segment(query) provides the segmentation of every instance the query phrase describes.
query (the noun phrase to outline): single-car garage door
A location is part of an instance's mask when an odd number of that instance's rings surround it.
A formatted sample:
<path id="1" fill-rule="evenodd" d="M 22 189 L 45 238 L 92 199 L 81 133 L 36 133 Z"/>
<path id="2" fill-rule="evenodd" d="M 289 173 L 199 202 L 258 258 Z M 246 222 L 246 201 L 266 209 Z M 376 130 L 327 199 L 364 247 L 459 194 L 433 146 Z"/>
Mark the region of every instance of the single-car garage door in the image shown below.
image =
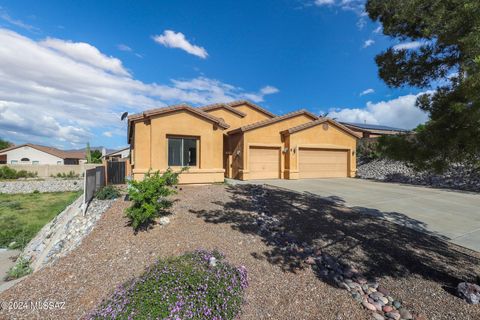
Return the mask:
<path id="1" fill-rule="evenodd" d="M 250 147 L 249 154 L 249 165 L 250 179 L 275 179 L 280 177 L 280 148 L 258 147 Z"/>
<path id="2" fill-rule="evenodd" d="M 324 178 L 343 177 L 347 177 L 348 167 L 348 151 L 346 150 L 318 149 L 300 148 L 299 155 L 299 172 L 300 178 Z"/>

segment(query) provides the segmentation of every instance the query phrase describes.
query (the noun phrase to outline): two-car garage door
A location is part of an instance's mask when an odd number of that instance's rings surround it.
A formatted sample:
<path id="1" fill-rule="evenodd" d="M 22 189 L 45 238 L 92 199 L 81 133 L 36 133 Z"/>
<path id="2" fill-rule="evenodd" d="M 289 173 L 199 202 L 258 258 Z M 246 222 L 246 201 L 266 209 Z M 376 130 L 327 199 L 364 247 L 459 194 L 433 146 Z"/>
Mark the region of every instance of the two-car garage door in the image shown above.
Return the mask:
<path id="1" fill-rule="evenodd" d="M 348 158 L 349 152 L 346 150 L 307 148 L 300 148 L 298 156 L 299 164 L 299 179 L 318 178 L 323 178 L 348 177 Z M 276 179 L 280 178 L 281 157 L 280 148 L 270 147 L 255 147 L 251 146 L 249 150 L 249 163 L 250 179 Z"/>
<path id="2" fill-rule="evenodd" d="M 348 173 L 348 151 L 346 150 L 325 149 L 305 148 L 299 148 L 299 175 L 300 179 L 311 178 L 324 178 L 347 177 Z"/>

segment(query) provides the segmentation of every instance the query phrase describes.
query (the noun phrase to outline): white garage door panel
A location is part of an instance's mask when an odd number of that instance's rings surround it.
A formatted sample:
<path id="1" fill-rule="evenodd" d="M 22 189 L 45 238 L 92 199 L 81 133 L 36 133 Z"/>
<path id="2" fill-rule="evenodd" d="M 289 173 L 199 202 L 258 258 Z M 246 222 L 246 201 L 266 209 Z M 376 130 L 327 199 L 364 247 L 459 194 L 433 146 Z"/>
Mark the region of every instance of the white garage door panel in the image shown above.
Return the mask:
<path id="1" fill-rule="evenodd" d="M 250 147 L 249 154 L 249 158 L 250 160 L 249 165 L 250 179 L 275 179 L 280 177 L 280 148 L 254 147 Z"/>
<path id="2" fill-rule="evenodd" d="M 299 166 L 300 178 L 324 178 L 343 177 L 347 177 L 348 169 L 348 151 L 344 150 L 309 149 L 305 148 L 300 148 L 299 157 Z"/>

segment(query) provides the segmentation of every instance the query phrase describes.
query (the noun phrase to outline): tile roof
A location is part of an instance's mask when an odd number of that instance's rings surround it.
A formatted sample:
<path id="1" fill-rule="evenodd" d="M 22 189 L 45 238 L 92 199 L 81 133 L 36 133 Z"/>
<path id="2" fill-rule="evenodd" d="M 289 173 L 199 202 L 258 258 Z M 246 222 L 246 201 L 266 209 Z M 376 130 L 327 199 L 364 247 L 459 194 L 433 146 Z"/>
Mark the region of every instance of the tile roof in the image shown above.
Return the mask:
<path id="1" fill-rule="evenodd" d="M 222 103 L 216 103 L 218 104 L 213 104 L 200 107 L 198 108 L 206 112 L 213 110 L 222 109 L 222 108 L 227 110 L 231 112 L 240 116 L 241 117 L 245 117 L 246 115 L 245 113 L 234 108 L 226 104 Z"/>
<path id="2" fill-rule="evenodd" d="M 229 134 L 248 131 L 265 126 L 279 122 L 299 115 L 304 114 L 309 116 L 313 119 L 317 119 L 319 118 L 315 115 L 304 109 L 302 109 L 297 111 L 285 114 L 281 116 L 277 116 L 273 118 L 261 121 L 241 127 L 230 131 L 227 133 Z"/>
<path id="3" fill-rule="evenodd" d="M 288 129 L 284 131 L 282 131 L 282 134 L 292 134 L 302 130 L 310 128 L 324 123 L 327 122 L 341 129 L 347 133 L 357 138 L 361 138 L 361 135 L 346 127 L 340 123 L 332 119 L 323 117 L 324 118 L 320 118 L 317 120 L 313 121 L 294 127 Z"/>
<path id="4" fill-rule="evenodd" d="M 232 102 L 226 103 L 227 106 L 234 107 L 242 105 L 248 105 L 253 108 L 273 118 L 273 117 L 277 117 L 276 115 L 261 107 L 247 100 L 238 100 Z"/>
<path id="5" fill-rule="evenodd" d="M 183 110 L 191 112 L 209 120 L 215 123 L 221 127 L 225 129 L 229 128 L 229 125 L 224 122 L 223 119 L 218 118 L 211 115 L 204 111 L 199 108 L 194 108 L 188 105 L 184 104 L 178 104 L 180 105 L 175 105 L 167 107 L 148 110 L 141 113 L 131 115 L 127 118 L 129 122 L 137 120 L 156 115 L 164 114 L 172 112 L 179 111 Z"/>
<path id="6" fill-rule="evenodd" d="M 0 149 L 0 153 L 2 153 L 22 147 L 30 147 L 38 150 L 55 156 L 59 158 L 66 159 L 85 159 L 86 155 L 84 151 L 65 151 L 61 150 L 51 147 L 33 144 L 28 143 L 26 144 L 18 145 L 14 146 L 1 150 Z"/>

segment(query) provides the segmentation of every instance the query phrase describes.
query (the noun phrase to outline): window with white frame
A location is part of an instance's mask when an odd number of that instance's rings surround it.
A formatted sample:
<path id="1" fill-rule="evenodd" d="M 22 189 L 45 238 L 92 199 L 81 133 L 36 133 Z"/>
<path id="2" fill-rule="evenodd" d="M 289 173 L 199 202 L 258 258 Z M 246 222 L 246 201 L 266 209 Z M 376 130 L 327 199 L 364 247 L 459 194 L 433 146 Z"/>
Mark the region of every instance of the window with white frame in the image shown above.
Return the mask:
<path id="1" fill-rule="evenodd" d="M 16 160 L 11 160 L 11 164 L 16 164 L 19 162 Z"/>
<path id="2" fill-rule="evenodd" d="M 168 140 L 168 166 L 192 167 L 197 165 L 197 152 L 198 138 L 169 137 Z"/>

